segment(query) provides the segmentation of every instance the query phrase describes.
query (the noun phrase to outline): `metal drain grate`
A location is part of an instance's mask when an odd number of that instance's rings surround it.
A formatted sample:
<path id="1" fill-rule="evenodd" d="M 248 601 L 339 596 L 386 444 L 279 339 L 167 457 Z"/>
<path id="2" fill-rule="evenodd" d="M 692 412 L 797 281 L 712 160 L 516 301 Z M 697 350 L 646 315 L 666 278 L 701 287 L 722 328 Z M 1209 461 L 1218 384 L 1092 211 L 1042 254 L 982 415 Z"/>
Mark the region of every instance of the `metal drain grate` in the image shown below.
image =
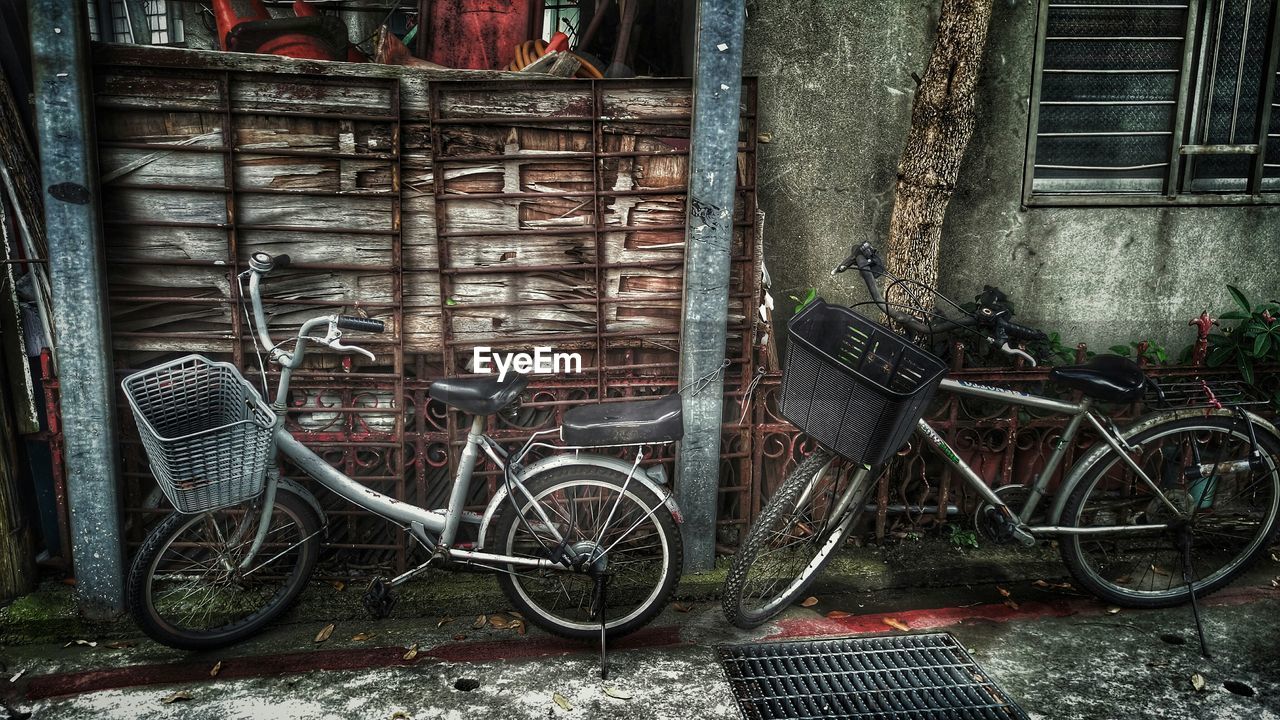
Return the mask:
<path id="1" fill-rule="evenodd" d="M 745 716 L 751 720 L 792 720 L 826 718 L 857 718 L 930 720 L 1028 720 L 1022 710 L 994 683 L 952 636 L 946 633 L 860 637 L 719 646 L 720 660 Z"/>

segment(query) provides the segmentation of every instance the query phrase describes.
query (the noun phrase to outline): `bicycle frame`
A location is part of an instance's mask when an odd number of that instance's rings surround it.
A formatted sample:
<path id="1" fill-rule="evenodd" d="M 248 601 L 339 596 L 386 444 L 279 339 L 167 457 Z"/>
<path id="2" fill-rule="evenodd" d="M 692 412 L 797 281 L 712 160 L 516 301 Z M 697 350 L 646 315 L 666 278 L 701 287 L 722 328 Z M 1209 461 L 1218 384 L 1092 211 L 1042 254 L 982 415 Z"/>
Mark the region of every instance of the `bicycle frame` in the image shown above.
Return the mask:
<path id="1" fill-rule="evenodd" d="M 1111 535 L 1123 533 L 1153 532 L 1167 529 L 1167 524 L 1080 528 L 1059 526 L 1063 497 L 1054 506 L 1048 518 L 1050 525 L 1032 526 L 1027 525 L 1044 497 L 1049 484 L 1084 422 L 1091 424 L 1106 445 L 1113 449 L 1159 499 L 1179 517 L 1183 514 L 1164 494 L 1159 487 L 1130 456 L 1128 443 L 1109 421 L 1105 426 L 1091 410 L 1092 401 L 1087 397 L 1077 403 L 1058 400 L 1007 389 L 944 378 L 939 385 L 941 389 L 954 394 L 999 401 L 1044 410 L 1071 417 L 1046 464 L 1031 487 L 1029 496 L 1021 509 L 1014 516 L 1019 528 L 1034 538 L 1064 535 Z M 985 501 L 1004 512 L 1012 513 L 1010 508 L 925 420 L 920 419 L 916 433 L 926 439 L 938 452 Z"/>
<path id="2" fill-rule="evenodd" d="M 451 560 L 504 572 L 504 567 L 570 570 L 563 558 L 559 561 L 484 552 L 485 533 L 500 504 L 507 499 L 512 489 L 523 494 L 538 515 L 538 519 L 560 542 L 564 539 L 525 486 L 526 481 L 544 471 L 570 464 L 604 467 L 626 474 L 622 493 L 633 480 L 647 487 L 662 501 L 649 510 L 648 517 L 666 504 L 679 524 L 683 519 L 671 493 L 663 485 L 665 480 L 639 468 L 644 446 L 652 443 L 618 446 L 637 449 L 635 463 L 588 452 L 593 447 L 557 446 L 537 442 L 538 438 L 558 431 L 535 432 L 516 456 L 510 459 L 498 443 L 484 434 L 485 416 L 473 417 L 446 508 L 441 511 L 424 509 L 370 489 L 336 469 L 296 439 L 284 426 L 292 372 L 302 364 L 313 330 L 335 321 L 335 316 L 325 316 L 309 319 L 300 326 L 292 353 L 284 351 L 270 341 L 260 293 L 261 273 L 251 272 L 249 283 L 254 325 L 260 338 L 281 371 L 272 408 L 276 415 L 273 437 L 276 449 L 324 487 L 348 501 L 402 527 L 432 553 L 432 561 L 442 552 Z M 464 507 L 475 466 L 482 450 L 501 471 L 506 482 L 489 503 L 483 516 L 465 513 Z M 263 510 L 251 547 L 240 568 L 248 569 L 266 539 L 279 476 L 274 467 L 269 473 L 262 499 Z M 479 524 L 479 537 L 474 549 L 453 547 L 461 522 Z M 536 446 L 551 448 L 558 452 L 573 451 L 572 455 L 551 455 L 524 467 L 520 462 L 529 451 Z M 394 587 L 426 569 L 429 562 L 409 570 L 389 582 Z"/>

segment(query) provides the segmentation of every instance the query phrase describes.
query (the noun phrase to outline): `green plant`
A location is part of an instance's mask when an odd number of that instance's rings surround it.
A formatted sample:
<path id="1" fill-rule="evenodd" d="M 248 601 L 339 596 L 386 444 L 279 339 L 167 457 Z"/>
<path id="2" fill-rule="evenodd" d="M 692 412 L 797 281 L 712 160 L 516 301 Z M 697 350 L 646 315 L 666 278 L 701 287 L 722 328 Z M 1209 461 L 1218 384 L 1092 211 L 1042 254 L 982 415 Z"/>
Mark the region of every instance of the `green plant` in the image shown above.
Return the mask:
<path id="1" fill-rule="evenodd" d="M 788 296 L 789 298 L 797 303 L 794 309 L 794 313 L 799 313 L 818 296 L 816 288 L 808 288 L 806 295 L 803 299 L 793 294 Z"/>
<path id="2" fill-rule="evenodd" d="M 1157 342 L 1150 340 L 1143 341 L 1132 341 L 1127 345 L 1113 345 L 1108 349 L 1112 353 L 1124 357 L 1128 357 L 1132 354 L 1135 360 L 1145 360 L 1149 364 L 1166 364 L 1168 360 L 1168 354 L 1165 348 Z M 1145 342 L 1145 347 L 1139 352 Z"/>
<path id="3" fill-rule="evenodd" d="M 950 534 L 949 539 L 953 546 L 960 548 L 969 547 L 977 549 L 980 546 L 975 531 L 970 529 L 963 529 L 956 525 L 949 525 Z"/>
<path id="4" fill-rule="evenodd" d="M 1243 293 L 1234 286 L 1228 285 L 1227 290 L 1239 309 L 1223 313 L 1218 321 L 1236 321 L 1231 327 L 1219 324 L 1223 331 L 1212 333 L 1208 336 L 1209 347 L 1206 357 L 1206 364 L 1212 368 L 1235 362 L 1245 382 L 1255 384 L 1255 364 L 1280 360 L 1280 305 L 1274 301 L 1252 305 Z"/>

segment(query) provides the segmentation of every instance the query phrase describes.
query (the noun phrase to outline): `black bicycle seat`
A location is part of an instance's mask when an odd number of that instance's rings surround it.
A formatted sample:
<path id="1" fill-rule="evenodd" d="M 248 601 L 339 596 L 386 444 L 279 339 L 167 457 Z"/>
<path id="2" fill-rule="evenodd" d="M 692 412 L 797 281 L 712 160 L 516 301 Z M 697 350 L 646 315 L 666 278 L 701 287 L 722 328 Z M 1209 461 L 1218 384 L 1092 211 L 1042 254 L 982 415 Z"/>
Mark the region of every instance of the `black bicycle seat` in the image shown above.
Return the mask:
<path id="1" fill-rule="evenodd" d="M 565 412 L 561 433 L 562 440 L 568 445 L 583 446 L 598 446 L 679 441 L 683 435 L 682 402 L 680 394 L 673 394 L 656 400 L 640 400 L 577 406 Z"/>
<path id="2" fill-rule="evenodd" d="M 1098 355 L 1085 364 L 1052 368 L 1049 375 L 1050 380 L 1079 391 L 1090 397 L 1109 402 L 1122 403 L 1135 401 L 1143 395 L 1146 382 L 1145 373 L 1137 364 L 1126 358 L 1115 355 Z"/>
<path id="3" fill-rule="evenodd" d="M 510 373 L 500 382 L 496 376 L 489 376 L 458 378 L 443 378 L 433 382 L 429 390 L 430 397 L 458 410 L 474 415 L 490 415 L 496 413 L 517 399 L 528 383 L 528 377 L 518 373 Z"/>

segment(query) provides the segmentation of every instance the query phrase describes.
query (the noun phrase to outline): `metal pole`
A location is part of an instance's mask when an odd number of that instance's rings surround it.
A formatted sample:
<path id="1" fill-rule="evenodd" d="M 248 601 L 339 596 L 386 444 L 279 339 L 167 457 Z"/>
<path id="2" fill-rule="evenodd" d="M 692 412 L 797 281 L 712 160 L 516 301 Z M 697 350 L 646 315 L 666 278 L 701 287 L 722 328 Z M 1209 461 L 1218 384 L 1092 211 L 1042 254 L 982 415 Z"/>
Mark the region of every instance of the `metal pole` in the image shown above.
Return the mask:
<path id="1" fill-rule="evenodd" d="M 82 3 L 63 0 L 30 0 L 29 10 L 38 139 L 59 369 L 74 568 L 81 611 L 88 617 L 102 618 L 117 614 L 123 607 L 123 560 L 120 526 L 117 430 L 104 275 L 104 251 L 93 122 L 87 17 Z"/>
<path id="2" fill-rule="evenodd" d="M 698 0 L 692 135 L 689 175 L 680 370 L 680 386 L 684 389 L 684 436 L 678 452 L 678 500 L 685 517 L 685 570 L 692 571 L 710 570 L 714 565 L 723 401 L 723 375 L 720 371 L 725 359 L 729 284 L 737 169 L 743 39 L 745 12 L 743 0 Z"/>

